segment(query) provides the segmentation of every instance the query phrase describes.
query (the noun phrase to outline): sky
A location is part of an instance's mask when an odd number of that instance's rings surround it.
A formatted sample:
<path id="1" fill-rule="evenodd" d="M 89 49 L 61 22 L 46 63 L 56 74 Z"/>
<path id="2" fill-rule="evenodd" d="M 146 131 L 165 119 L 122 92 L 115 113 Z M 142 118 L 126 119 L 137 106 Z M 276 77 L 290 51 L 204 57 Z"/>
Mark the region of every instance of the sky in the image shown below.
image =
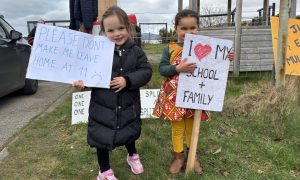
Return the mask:
<path id="1" fill-rule="evenodd" d="M 34 21 L 42 18 L 46 20 L 69 20 L 69 0 L 56 0 L 52 1 L 46 0 L 28 0 L 24 1 L 4 0 L 0 0 L 0 15 L 4 15 L 5 19 L 18 31 L 22 32 L 25 37 L 28 33 L 27 28 L 27 21 Z M 178 0 L 138 0 L 134 1 L 130 0 L 118 0 L 118 5 L 128 13 L 135 13 L 139 23 L 168 23 L 168 28 L 173 27 L 173 23 L 172 23 L 178 8 L 177 4 Z M 243 0 L 243 20 L 251 17 L 258 16 L 257 9 L 263 8 L 263 0 Z M 201 8 L 206 7 L 215 7 L 223 9 L 226 11 L 227 7 L 227 0 L 200 0 L 200 4 Z M 280 0 L 269 0 L 270 6 L 274 1 L 276 4 L 276 11 L 279 12 L 279 4 Z M 183 9 L 188 7 L 189 0 L 183 0 Z M 300 2 L 297 3 L 297 14 L 300 15 Z M 232 10 L 236 5 L 236 0 L 232 0 Z"/>

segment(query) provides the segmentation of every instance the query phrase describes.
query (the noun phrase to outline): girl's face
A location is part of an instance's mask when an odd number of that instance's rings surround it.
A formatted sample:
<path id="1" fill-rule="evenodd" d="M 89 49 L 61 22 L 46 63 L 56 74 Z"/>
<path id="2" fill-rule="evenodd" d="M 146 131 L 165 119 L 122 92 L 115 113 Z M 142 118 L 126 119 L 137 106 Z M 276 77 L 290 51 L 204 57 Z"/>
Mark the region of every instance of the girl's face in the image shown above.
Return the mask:
<path id="1" fill-rule="evenodd" d="M 105 33 L 108 39 L 115 43 L 117 47 L 119 47 L 123 45 L 128 39 L 130 36 L 130 35 L 124 24 L 120 22 L 119 17 L 115 15 L 107 17 L 103 20 L 103 24 L 105 31 Z"/>
<path id="2" fill-rule="evenodd" d="M 180 19 L 176 28 L 176 32 L 178 36 L 178 42 L 184 42 L 184 38 L 186 33 L 193 34 L 197 34 L 198 32 L 198 28 L 197 19 L 194 17 L 185 17 L 181 19 Z"/>

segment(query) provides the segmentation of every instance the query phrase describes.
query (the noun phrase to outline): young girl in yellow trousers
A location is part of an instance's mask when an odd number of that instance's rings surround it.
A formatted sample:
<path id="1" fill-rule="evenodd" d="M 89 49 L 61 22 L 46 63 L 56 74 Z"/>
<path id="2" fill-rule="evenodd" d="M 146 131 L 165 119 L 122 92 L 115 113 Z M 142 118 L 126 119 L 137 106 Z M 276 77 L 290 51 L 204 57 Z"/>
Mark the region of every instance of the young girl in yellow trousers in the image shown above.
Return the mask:
<path id="1" fill-rule="evenodd" d="M 128 153 L 125 159 L 133 174 L 141 174 L 144 170 L 135 146 L 135 141 L 140 137 L 141 131 L 141 118 L 140 120 L 141 106 L 139 88 L 145 85 L 151 78 L 152 72 L 151 67 L 142 49 L 136 45 L 131 37 L 132 32 L 131 25 L 126 13 L 120 7 L 114 6 L 104 12 L 101 23 L 101 31 L 106 35 L 108 39 L 115 43 L 115 47 L 113 59 L 112 76 L 111 75 L 110 89 L 96 88 L 92 88 L 89 111 L 88 126 L 88 144 L 97 149 L 97 156 L 100 170 L 96 180 L 117 180 L 111 167 L 109 161 L 109 152 L 116 147 L 125 145 Z M 79 89 L 84 89 L 84 83 L 80 80 L 74 82 L 74 86 Z"/>
<path id="2" fill-rule="evenodd" d="M 192 73 L 197 68 L 195 63 L 186 61 L 186 59 L 182 60 L 181 56 L 183 48 L 183 44 L 186 33 L 193 34 L 198 34 L 199 26 L 199 15 L 194 11 L 186 9 L 186 10 L 179 11 L 175 17 L 175 29 L 177 36 L 177 43 L 172 42 L 167 45 L 163 51 L 159 68 L 160 75 L 165 76 L 161 86 L 160 93 L 153 112 L 153 115 L 158 117 L 163 120 L 167 120 L 171 122 L 172 130 L 173 159 L 169 169 L 170 173 L 175 174 L 179 173 L 184 165 L 186 158 L 184 151 L 184 133 L 185 135 L 187 148 L 190 148 L 194 111 L 193 109 L 179 108 L 175 107 L 177 85 L 180 72 Z M 200 175 L 202 172 L 202 167 L 197 157 L 196 158 L 194 166 L 194 171 Z M 210 112 L 202 111 L 201 121 L 207 121 L 211 120 Z M 228 55 L 229 60 L 233 60 L 233 52 Z"/>

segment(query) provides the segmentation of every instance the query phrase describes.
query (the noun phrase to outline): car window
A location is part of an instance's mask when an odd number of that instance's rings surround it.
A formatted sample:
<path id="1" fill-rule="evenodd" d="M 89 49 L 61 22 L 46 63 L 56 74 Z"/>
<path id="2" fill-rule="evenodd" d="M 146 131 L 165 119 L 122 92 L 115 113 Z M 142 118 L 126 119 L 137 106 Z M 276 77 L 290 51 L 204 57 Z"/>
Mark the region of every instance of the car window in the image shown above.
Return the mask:
<path id="1" fill-rule="evenodd" d="M 12 30 L 14 30 L 14 28 L 11 28 L 13 27 L 9 25 L 4 19 L 0 18 L 0 22 L 2 26 L 3 25 L 5 29 L 9 32 Z"/>
<path id="2" fill-rule="evenodd" d="M 4 33 L 6 29 L 6 32 L 10 33 L 10 32 L 15 29 L 11 28 L 13 27 L 9 25 L 4 19 L 0 18 L 0 27 L 5 29 L 1 29 L 4 30 Z M 8 38 L 6 34 L 5 36 L 7 38 Z"/>
<path id="3" fill-rule="evenodd" d="M 2 27 L 0 25 L 0 39 L 7 38 L 6 33 Z"/>

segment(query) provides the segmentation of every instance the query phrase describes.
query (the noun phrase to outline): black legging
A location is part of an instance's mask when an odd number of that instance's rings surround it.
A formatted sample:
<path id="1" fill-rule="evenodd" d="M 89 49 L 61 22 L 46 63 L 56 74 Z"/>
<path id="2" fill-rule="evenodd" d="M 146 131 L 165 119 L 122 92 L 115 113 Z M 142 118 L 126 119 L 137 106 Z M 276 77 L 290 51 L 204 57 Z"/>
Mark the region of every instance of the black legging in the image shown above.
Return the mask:
<path id="1" fill-rule="evenodd" d="M 109 150 L 107 149 L 103 149 L 97 148 L 97 153 L 98 163 L 100 167 L 100 171 L 102 172 L 106 171 L 110 169 L 109 158 Z M 135 153 L 137 153 L 135 146 L 135 142 L 125 145 L 126 148 L 128 152 L 129 156 L 131 156 Z"/>

